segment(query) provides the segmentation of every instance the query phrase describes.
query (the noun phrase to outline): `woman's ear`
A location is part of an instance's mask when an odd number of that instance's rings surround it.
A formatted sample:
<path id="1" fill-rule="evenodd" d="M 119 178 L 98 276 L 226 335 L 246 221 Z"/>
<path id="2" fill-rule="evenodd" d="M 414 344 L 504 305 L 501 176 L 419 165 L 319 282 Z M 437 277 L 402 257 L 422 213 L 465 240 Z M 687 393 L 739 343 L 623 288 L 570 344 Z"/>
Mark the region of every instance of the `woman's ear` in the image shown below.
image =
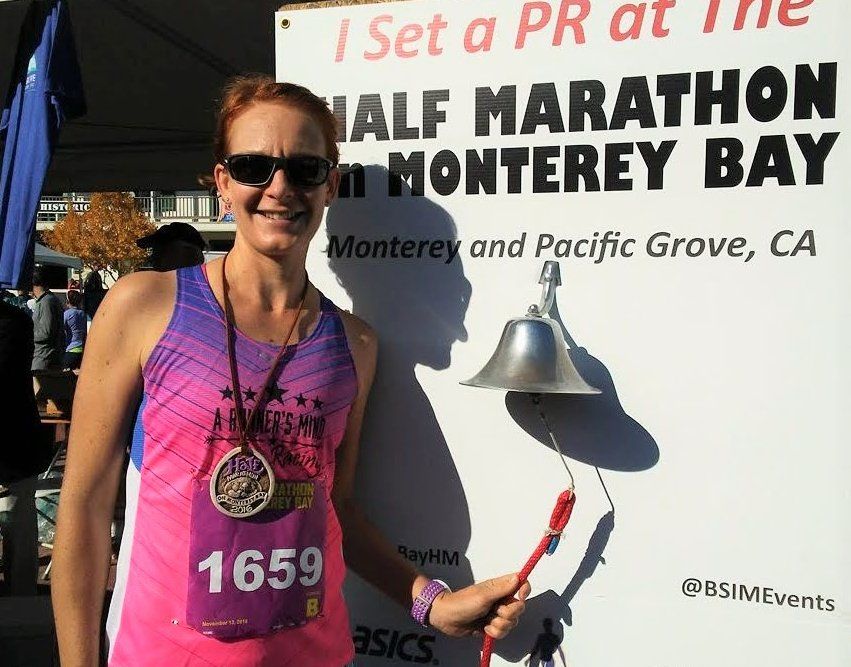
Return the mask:
<path id="1" fill-rule="evenodd" d="M 229 188 L 230 175 L 224 165 L 220 163 L 217 163 L 214 168 L 213 176 L 218 193 L 224 198 L 230 199 L 230 197 L 226 194 Z"/>

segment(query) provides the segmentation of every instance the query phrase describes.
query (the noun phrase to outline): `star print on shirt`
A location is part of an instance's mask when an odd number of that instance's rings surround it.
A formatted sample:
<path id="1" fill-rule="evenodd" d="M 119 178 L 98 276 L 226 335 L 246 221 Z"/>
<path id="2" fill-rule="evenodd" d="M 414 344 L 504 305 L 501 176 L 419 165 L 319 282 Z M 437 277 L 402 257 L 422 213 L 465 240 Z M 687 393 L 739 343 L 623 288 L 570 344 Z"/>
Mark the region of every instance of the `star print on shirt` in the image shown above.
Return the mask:
<path id="1" fill-rule="evenodd" d="M 282 389 L 276 385 L 271 385 L 267 390 L 267 394 L 269 402 L 276 400 L 283 404 L 284 400 L 283 394 L 287 393 L 288 389 Z"/>
<path id="2" fill-rule="evenodd" d="M 230 388 L 228 384 L 223 390 L 218 390 L 222 395 L 222 400 L 224 400 L 228 399 L 233 400 L 233 392 Z"/>
<path id="3" fill-rule="evenodd" d="M 318 395 L 316 398 L 311 401 L 313 403 L 314 409 L 318 409 L 322 407 L 323 406 L 323 402 L 319 399 Z"/>
<path id="4" fill-rule="evenodd" d="M 301 394 L 299 394 L 299 395 L 295 397 L 298 406 L 306 406 L 307 399 Z"/>
<path id="5" fill-rule="evenodd" d="M 246 401 L 252 400 L 256 400 L 255 399 L 257 392 L 253 391 L 250 386 L 249 388 L 243 391 L 244 396 Z"/>

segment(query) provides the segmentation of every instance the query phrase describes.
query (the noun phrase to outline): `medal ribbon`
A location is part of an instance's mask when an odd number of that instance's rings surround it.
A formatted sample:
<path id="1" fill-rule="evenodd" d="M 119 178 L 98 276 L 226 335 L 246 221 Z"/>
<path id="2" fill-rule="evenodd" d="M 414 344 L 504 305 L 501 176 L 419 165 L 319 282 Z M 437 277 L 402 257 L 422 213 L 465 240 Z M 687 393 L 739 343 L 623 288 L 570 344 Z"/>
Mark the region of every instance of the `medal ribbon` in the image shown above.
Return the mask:
<path id="1" fill-rule="evenodd" d="M 232 382 L 234 390 L 234 398 L 237 414 L 237 424 L 239 439 L 239 445 L 244 452 L 248 452 L 248 432 L 258 408 L 267 400 L 270 386 L 274 379 L 276 370 L 280 364 L 286 350 L 287 344 L 295 329 L 303 309 L 309 282 L 305 275 L 305 284 L 301 295 L 298 309 L 282 345 L 271 366 L 254 407 L 246 418 L 243 406 L 236 359 L 234 318 L 231 304 L 228 294 L 228 286 L 225 269 L 228 252 L 222 260 L 222 285 L 225 316 L 228 357 Z"/>

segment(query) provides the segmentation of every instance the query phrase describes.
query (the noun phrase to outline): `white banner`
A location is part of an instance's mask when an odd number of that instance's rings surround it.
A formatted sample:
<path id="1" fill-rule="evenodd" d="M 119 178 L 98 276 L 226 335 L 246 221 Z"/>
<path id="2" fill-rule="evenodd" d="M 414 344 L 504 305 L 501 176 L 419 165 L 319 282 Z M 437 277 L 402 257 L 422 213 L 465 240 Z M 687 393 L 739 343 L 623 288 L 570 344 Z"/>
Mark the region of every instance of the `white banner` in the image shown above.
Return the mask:
<path id="1" fill-rule="evenodd" d="M 596 397 L 545 397 L 543 404 L 577 481 L 577 506 L 557 552 L 544 558 L 531 577 L 533 596 L 521 627 L 495 650 L 494 666 L 539 660 L 548 617 L 569 667 L 845 666 L 851 663 L 851 464 L 848 444 L 851 319 L 848 206 L 849 142 L 849 3 L 836 0 L 662 0 L 624 4 L 602 0 L 412 2 L 279 12 L 276 16 L 277 78 L 304 84 L 330 101 L 343 127 L 342 162 L 355 167 L 308 260 L 311 277 L 330 298 L 372 323 L 381 338 L 379 369 L 363 438 L 359 493 L 370 515 L 400 550 L 426 571 L 456 586 L 519 569 L 538 542 L 567 476 L 527 396 L 461 386 L 490 358 L 505 324 L 539 299 L 538 279 L 544 260 L 559 260 L 562 278 L 554 314 L 563 323 L 576 367 L 604 394 Z M 405 613 L 351 576 L 348 592 L 359 667 L 416 663 L 461 667 L 477 665 L 479 642 L 444 638 L 407 620 Z"/>

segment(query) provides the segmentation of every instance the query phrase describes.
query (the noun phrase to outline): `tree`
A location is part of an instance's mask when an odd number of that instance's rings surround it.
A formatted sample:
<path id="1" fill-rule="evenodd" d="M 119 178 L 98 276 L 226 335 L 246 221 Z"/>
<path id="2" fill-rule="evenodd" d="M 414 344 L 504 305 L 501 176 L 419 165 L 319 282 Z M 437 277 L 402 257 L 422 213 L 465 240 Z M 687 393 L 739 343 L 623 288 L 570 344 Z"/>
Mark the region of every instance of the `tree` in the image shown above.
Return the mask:
<path id="1" fill-rule="evenodd" d="M 124 193 L 96 193 L 91 196 L 90 209 L 81 214 L 68 201 L 68 212 L 64 218 L 56 223 L 52 231 L 44 232 L 45 243 L 54 250 L 80 258 L 85 266 L 96 271 L 104 270 L 116 277 L 132 272 L 146 257 L 148 253 L 136 245 L 136 239 L 154 232 L 157 228 L 145 215 L 136 208 L 132 195 Z"/>

